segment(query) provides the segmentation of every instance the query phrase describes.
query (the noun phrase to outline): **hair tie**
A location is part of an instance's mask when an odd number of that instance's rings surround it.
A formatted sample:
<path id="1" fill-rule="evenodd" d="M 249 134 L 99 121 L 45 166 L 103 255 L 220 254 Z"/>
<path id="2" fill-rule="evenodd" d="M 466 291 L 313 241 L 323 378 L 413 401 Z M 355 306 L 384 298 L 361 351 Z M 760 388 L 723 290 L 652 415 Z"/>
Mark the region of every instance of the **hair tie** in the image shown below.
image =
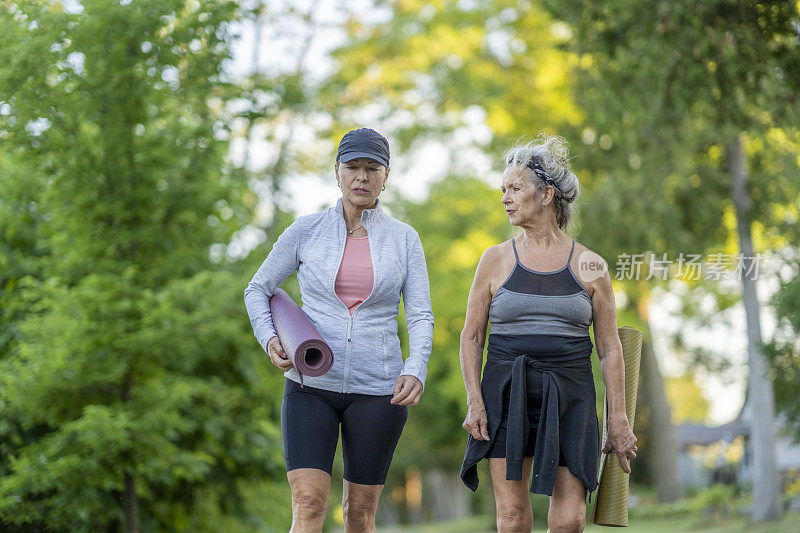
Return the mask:
<path id="1" fill-rule="evenodd" d="M 564 199 L 564 194 L 560 187 L 556 183 L 553 179 L 549 177 L 545 170 L 532 158 L 527 162 L 526 166 L 532 170 L 536 175 L 548 184 L 553 186 L 559 193 L 555 195 L 560 199 Z M 507 165 L 510 165 L 513 161 L 513 159 L 507 162 Z"/>

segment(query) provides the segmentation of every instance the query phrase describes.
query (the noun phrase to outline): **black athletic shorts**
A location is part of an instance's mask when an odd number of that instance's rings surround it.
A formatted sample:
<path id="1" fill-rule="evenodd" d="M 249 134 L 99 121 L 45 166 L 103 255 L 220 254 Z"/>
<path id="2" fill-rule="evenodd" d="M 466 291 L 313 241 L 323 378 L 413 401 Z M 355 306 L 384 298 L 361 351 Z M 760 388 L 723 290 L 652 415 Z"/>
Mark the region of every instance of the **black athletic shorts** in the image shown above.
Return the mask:
<path id="1" fill-rule="evenodd" d="M 344 477 L 349 482 L 368 485 L 384 485 L 394 451 L 407 419 L 407 406 L 392 405 L 390 401 L 393 395 L 373 395 L 334 392 L 305 386 L 286 378 L 281 410 L 281 425 L 285 460 L 287 471 L 299 468 L 315 468 L 331 474 L 341 423 Z"/>
<path id="2" fill-rule="evenodd" d="M 543 393 L 541 381 L 532 379 L 526 386 L 527 398 L 527 415 L 529 426 L 529 430 L 523 450 L 523 457 L 534 457 L 535 444 L 542 405 L 542 399 Z M 504 390 L 503 398 L 502 417 L 495 436 L 486 457 L 491 458 L 506 458 L 506 440 L 510 402 L 510 386 Z M 567 466 L 563 454 L 559 452 L 559 461 L 558 466 Z"/>

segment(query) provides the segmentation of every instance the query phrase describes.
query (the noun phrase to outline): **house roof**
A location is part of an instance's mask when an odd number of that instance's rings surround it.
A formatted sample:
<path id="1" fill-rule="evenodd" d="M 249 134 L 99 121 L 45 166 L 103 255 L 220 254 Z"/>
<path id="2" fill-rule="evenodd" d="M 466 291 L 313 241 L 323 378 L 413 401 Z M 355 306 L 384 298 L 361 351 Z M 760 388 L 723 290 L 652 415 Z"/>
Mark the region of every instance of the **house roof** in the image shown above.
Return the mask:
<path id="1" fill-rule="evenodd" d="M 708 445 L 720 441 L 729 442 L 733 441 L 736 437 L 749 434 L 749 429 L 740 418 L 742 417 L 738 417 L 726 424 L 720 426 L 712 427 L 696 424 L 680 424 L 676 426 L 676 436 L 679 447 L 683 448 L 691 445 Z"/>

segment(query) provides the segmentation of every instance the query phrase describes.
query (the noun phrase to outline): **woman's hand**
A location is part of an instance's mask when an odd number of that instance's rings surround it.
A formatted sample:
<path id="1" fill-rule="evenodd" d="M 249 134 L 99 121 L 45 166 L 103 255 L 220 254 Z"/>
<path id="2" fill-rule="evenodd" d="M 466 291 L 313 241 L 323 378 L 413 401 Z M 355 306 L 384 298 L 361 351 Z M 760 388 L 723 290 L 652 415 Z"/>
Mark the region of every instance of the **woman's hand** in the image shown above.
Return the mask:
<path id="1" fill-rule="evenodd" d="M 273 365 L 274 365 L 283 371 L 287 371 L 293 367 L 293 364 L 286 354 L 279 339 L 279 337 L 275 336 L 268 341 L 268 354 Z"/>
<path id="2" fill-rule="evenodd" d="M 629 462 L 630 459 L 636 458 L 638 449 L 636 445 L 637 439 L 630 427 L 627 416 L 608 418 L 608 430 L 607 439 L 602 449 L 603 453 L 615 452 L 617 455 L 623 470 L 628 474 L 632 473 Z"/>
<path id="3" fill-rule="evenodd" d="M 488 420 L 483 400 L 479 402 L 468 402 L 468 411 L 462 426 L 471 436 L 477 440 L 489 441 L 488 426 Z"/>
<path id="4" fill-rule="evenodd" d="M 410 375 L 400 375 L 396 382 L 393 393 L 394 395 L 390 403 L 397 405 L 417 405 L 421 398 L 423 391 L 423 386 L 419 379 Z"/>

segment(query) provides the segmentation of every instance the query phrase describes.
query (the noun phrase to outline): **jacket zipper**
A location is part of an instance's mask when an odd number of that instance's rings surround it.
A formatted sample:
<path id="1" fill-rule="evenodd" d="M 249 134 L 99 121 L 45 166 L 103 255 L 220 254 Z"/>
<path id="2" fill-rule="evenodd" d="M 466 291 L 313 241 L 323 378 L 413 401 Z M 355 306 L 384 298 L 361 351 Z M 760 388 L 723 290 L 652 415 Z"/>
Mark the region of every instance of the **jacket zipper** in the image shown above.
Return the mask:
<path id="1" fill-rule="evenodd" d="M 370 240 L 369 245 L 369 257 L 372 264 L 372 289 L 366 299 L 358 305 L 351 316 L 350 310 L 336 293 L 336 279 L 339 275 L 339 269 L 342 268 L 342 261 L 344 258 L 344 249 L 347 243 L 347 224 L 344 223 L 344 214 L 341 218 L 339 220 L 339 224 L 345 228 L 341 233 L 344 237 L 342 244 L 342 249 L 339 255 L 339 263 L 336 267 L 336 273 L 333 277 L 333 293 L 341 303 L 348 317 L 347 322 L 347 343 L 344 350 L 344 381 L 342 384 L 342 392 L 347 393 L 347 380 L 350 374 L 350 349 L 353 332 L 353 320 L 358 312 L 371 297 L 375 292 L 375 287 L 378 283 L 375 265 L 375 255 L 373 252 L 374 243 Z M 366 230 L 371 224 L 364 225 L 363 222 L 367 222 L 363 218 L 364 214 L 362 212 L 362 224 Z M 386 358 L 384 355 L 384 370 L 386 367 Z M 369 229 L 366 234 L 369 236 Z M 386 341 L 384 337 L 384 346 Z"/>
<path id="2" fill-rule="evenodd" d="M 344 307 L 349 316 L 347 334 L 347 341 L 345 355 L 345 359 L 344 378 L 342 388 L 343 393 L 347 393 L 347 388 L 349 372 L 349 357 L 351 345 L 353 322 L 356 314 L 359 310 L 371 297 L 375 290 L 377 283 L 377 276 L 375 266 L 375 255 L 373 252 L 373 243 L 371 239 L 369 242 L 370 252 L 370 256 L 373 272 L 373 285 L 369 296 L 357 306 L 352 315 L 350 315 L 349 310 L 345 304 L 337 297 Z M 344 237 L 344 244 L 342 245 L 341 254 L 334 278 L 334 295 L 335 293 L 335 281 L 339 271 L 343 257 L 346 241 L 346 225 L 342 216 L 340 223 L 345 228 Z M 372 224 L 368 224 L 363 227 L 370 226 Z"/>
<path id="3" fill-rule="evenodd" d="M 344 224 L 343 220 L 340 220 L 340 224 L 344 225 L 345 229 L 344 233 L 345 237 L 342 244 L 338 264 L 333 277 L 333 292 L 336 297 L 344 307 L 345 311 L 348 315 L 348 322 L 345 349 L 344 376 L 342 386 L 342 393 L 346 393 L 347 386 L 346 386 L 348 375 L 348 363 L 351 341 L 352 318 L 346 305 L 341 300 L 336 293 L 335 284 L 342 261 L 346 244 L 346 224 Z"/>

